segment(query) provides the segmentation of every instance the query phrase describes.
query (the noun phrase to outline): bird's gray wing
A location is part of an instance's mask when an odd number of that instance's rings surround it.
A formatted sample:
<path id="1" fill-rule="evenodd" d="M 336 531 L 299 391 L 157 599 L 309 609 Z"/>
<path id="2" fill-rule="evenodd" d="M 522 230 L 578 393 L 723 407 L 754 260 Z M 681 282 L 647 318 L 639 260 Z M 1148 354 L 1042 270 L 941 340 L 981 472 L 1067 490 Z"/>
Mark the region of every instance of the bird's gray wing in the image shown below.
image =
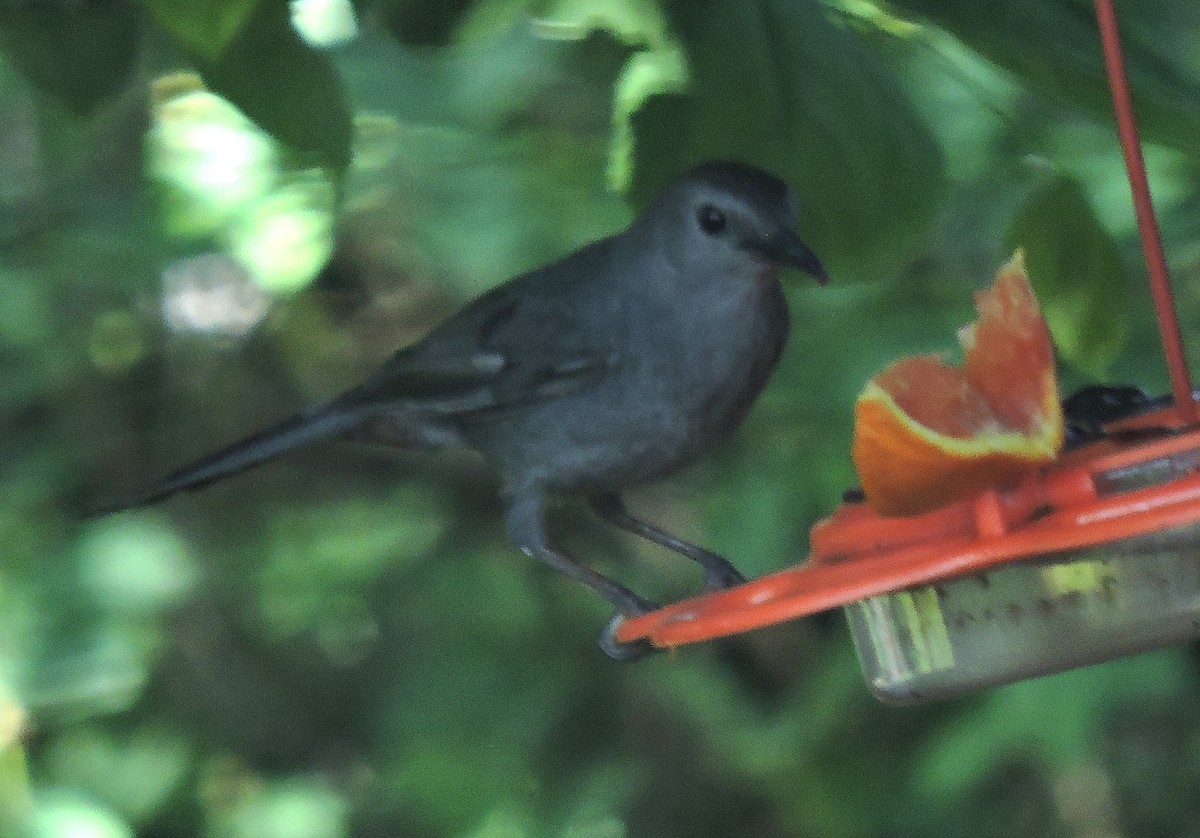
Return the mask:
<path id="1" fill-rule="evenodd" d="M 440 415 L 457 415 L 504 409 L 581 392 L 598 381 L 620 361 L 620 353 L 608 334 L 595 334 L 582 318 L 579 295 L 548 292 L 536 286 L 503 286 L 480 299 L 417 344 L 396 354 L 373 378 L 347 396 L 355 401 L 402 406 Z"/>

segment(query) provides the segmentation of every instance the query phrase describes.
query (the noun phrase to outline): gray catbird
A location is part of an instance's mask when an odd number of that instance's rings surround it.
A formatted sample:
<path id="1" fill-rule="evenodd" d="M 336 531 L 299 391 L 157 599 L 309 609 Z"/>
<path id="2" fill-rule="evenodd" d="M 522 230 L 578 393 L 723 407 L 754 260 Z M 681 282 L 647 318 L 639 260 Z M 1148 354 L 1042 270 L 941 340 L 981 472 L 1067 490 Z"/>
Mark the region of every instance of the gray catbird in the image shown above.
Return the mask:
<path id="1" fill-rule="evenodd" d="M 419 447 L 458 444 L 480 451 L 505 481 L 507 533 L 519 549 L 593 588 L 618 609 L 600 641 L 601 648 L 615 658 L 638 658 L 648 647 L 617 644 L 613 634 L 623 615 L 642 614 L 653 606 L 632 591 L 574 560 L 548 540 L 543 513 L 549 494 L 584 495 L 602 519 L 700 563 L 710 588 L 730 587 L 745 580 L 722 556 L 681 540 L 627 513 L 619 492 L 673 472 L 703 455 L 740 423 L 778 361 L 788 333 L 788 313 L 777 277 L 781 266 L 794 266 L 826 282 L 823 266 L 796 234 L 796 203 L 787 185 L 772 175 L 736 162 L 701 164 L 668 186 L 652 205 L 623 232 L 587 245 L 557 262 L 516 277 L 475 299 L 420 341 L 399 351 L 372 378 L 342 395 L 172 473 L 120 509 L 151 503 L 181 491 L 198 488 L 309 443 L 335 437 L 384 440 Z"/>

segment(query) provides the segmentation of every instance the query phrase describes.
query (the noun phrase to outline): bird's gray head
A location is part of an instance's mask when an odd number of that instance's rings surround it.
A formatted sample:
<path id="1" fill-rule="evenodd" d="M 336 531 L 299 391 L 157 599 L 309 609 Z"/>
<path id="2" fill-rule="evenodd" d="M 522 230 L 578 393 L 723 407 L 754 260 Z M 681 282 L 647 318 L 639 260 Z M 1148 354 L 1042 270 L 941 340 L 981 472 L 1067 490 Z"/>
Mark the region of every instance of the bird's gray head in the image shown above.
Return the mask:
<path id="1" fill-rule="evenodd" d="M 825 269 L 796 233 L 797 203 L 787 184 L 765 171 L 736 162 L 711 162 L 694 168 L 670 185 L 646 215 L 658 227 L 656 233 L 672 244 L 671 258 L 685 269 L 691 265 L 727 269 L 730 273 L 760 272 L 786 266 L 795 267 L 813 276 L 823 285 L 827 280 Z"/>

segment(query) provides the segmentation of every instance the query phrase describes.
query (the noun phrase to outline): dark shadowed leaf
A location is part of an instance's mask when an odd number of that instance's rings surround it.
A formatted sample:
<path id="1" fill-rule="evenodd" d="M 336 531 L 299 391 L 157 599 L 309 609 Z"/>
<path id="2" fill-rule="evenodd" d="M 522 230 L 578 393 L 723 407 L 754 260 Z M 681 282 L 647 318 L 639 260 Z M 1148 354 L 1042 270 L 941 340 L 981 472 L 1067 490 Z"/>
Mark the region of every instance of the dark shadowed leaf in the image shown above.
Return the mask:
<path id="1" fill-rule="evenodd" d="M 934 22 L 986 57 L 1021 77 L 1036 89 L 1078 106 L 1097 119 L 1111 120 L 1112 109 L 1093 5 L 1085 0 L 1006 0 L 1002 2 L 962 2 L 958 0 L 894 0 L 893 5 Z M 1179 31 L 1196 31 L 1200 23 L 1194 4 L 1173 4 L 1170 14 L 1164 14 L 1161 2 L 1119 3 L 1122 44 L 1135 105 L 1144 134 L 1150 139 L 1194 151 L 1200 147 L 1200 69 L 1182 57 L 1195 51 L 1169 48 Z"/>
<path id="2" fill-rule="evenodd" d="M 303 165 L 317 165 L 341 173 L 349 163 L 351 134 L 351 114 L 340 80 L 326 56 L 303 41 L 292 27 L 286 3 L 268 2 L 260 5 L 216 61 L 207 61 L 198 55 L 197 63 L 205 83 L 215 92 L 229 99 L 249 117 L 289 148 Z"/>
<path id="3" fill-rule="evenodd" d="M 83 114 L 120 89 L 127 77 L 136 54 L 136 41 L 140 20 L 139 12 L 122 3 L 48 3 L 0 3 L 0 49 L 25 76 L 40 89 L 63 101 L 76 113 Z"/>
<path id="4" fill-rule="evenodd" d="M 446 0 L 433 4 L 425 0 L 394 0 L 390 2 L 380 4 L 376 14 L 381 24 L 392 34 L 405 43 L 416 45 L 435 45 L 449 42 L 456 28 L 473 4 L 468 0 Z"/>
<path id="5" fill-rule="evenodd" d="M 1063 175 L 1047 179 L 1033 191 L 1014 219 L 1008 238 L 1010 246 L 1026 248 L 1029 275 L 1048 321 L 1060 357 L 1075 368 L 1095 378 L 1103 378 L 1107 368 L 1124 346 L 1129 332 L 1125 279 L 1116 243 L 1100 223 L 1079 182 Z"/>
<path id="6" fill-rule="evenodd" d="M 770 169 L 794 184 L 804 208 L 800 230 L 836 277 L 873 278 L 902 264 L 920 242 L 942 194 L 943 157 L 929 130 L 913 111 L 900 88 L 853 33 L 828 21 L 820 3 L 781 1 L 749 4 L 728 0 L 669 6 L 669 18 L 685 49 L 692 81 L 686 95 L 650 98 L 634 118 L 635 139 L 634 196 L 645 200 L 671 175 L 702 159 L 735 158 Z"/>

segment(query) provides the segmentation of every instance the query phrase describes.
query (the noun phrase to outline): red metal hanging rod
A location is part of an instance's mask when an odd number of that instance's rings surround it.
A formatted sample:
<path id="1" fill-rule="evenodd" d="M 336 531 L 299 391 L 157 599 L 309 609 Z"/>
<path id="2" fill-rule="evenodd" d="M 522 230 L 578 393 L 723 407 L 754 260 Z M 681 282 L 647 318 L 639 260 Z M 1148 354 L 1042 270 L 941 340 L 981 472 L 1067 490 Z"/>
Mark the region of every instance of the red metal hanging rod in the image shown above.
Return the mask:
<path id="1" fill-rule="evenodd" d="M 1161 238 L 1152 202 L 1126 75 L 1113 0 L 1094 0 L 1121 145 L 1131 189 L 1136 217 L 1148 271 L 1151 291 L 1156 309 L 1163 346 L 1171 380 L 1177 419 L 1180 426 L 1195 423 L 1197 416 L 1191 384 Z"/>

